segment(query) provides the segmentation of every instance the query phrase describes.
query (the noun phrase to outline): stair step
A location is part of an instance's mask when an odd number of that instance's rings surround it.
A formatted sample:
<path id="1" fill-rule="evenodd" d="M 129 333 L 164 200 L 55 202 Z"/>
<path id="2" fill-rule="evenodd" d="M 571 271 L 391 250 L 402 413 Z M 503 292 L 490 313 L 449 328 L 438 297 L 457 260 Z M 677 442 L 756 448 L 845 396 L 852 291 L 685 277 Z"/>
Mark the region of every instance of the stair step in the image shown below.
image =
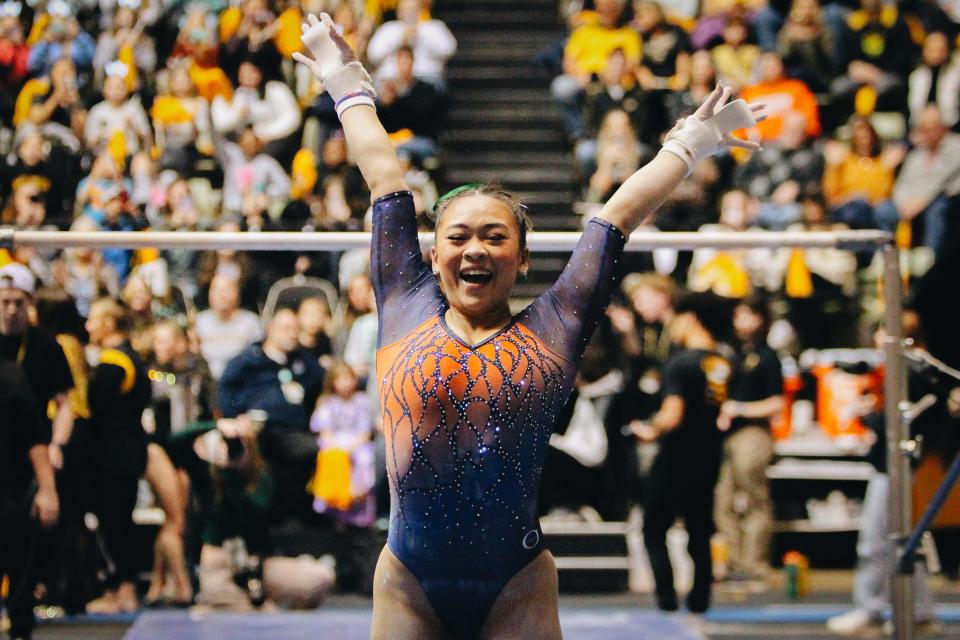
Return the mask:
<path id="1" fill-rule="evenodd" d="M 466 80 L 480 80 L 492 84 L 501 84 L 517 80 L 524 81 L 529 85 L 541 85 L 548 84 L 555 77 L 545 70 L 528 65 L 492 65 L 459 67 L 449 68 L 446 74 L 447 79 L 452 82 Z"/>
<path id="2" fill-rule="evenodd" d="M 480 152 L 460 155 L 448 160 L 455 160 L 458 168 L 475 168 L 479 169 L 504 166 L 509 167 L 527 166 L 532 167 L 540 167 L 555 166 L 565 168 L 569 167 L 571 161 L 569 154 L 537 151 L 521 151 L 512 153 L 484 153 Z"/>
<path id="3" fill-rule="evenodd" d="M 508 94 L 495 88 L 485 87 L 483 88 L 458 88 L 450 94 L 450 101 L 453 106 L 464 104 L 491 103 L 502 105 L 517 104 L 542 104 L 555 103 L 548 89 L 529 87 L 511 90 Z"/>
<path id="4" fill-rule="evenodd" d="M 503 152 L 518 151 L 553 151 L 559 153 L 567 153 L 568 143 L 560 132 L 546 132 L 536 129 L 493 130 L 481 129 L 461 129 L 457 131 L 448 131 L 443 138 L 445 148 L 455 151 L 499 151 Z"/>
<path id="5" fill-rule="evenodd" d="M 564 35 L 562 30 L 555 28 L 551 31 L 530 31 L 522 33 L 510 32 L 501 32 L 495 29 L 487 32 L 465 31 L 455 31 L 459 50 L 484 50 L 492 54 L 510 48 L 521 49 L 529 47 L 537 50 L 551 46 L 564 39 Z"/>
<path id="6" fill-rule="evenodd" d="M 513 64 L 520 65 L 529 65 L 531 58 L 541 49 L 537 47 L 530 47 L 511 46 L 501 48 L 495 51 L 479 47 L 467 49 L 460 47 L 454 57 L 449 62 L 446 68 L 451 69 L 463 66 L 488 65 L 492 64 L 505 66 Z"/>
<path id="7" fill-rule="evenodd" d="M 444 11 L 443 20 L 453 32 L 465 31 L 492 30 L 513 32 L 518 30 L 531 31 L 556 31 L 558 27 L 558 19 L 557 12 L 549 10 L 529 10 L 477 9 L 472 8 Z"/>
<path id="8" fill-rule="evenodd" d="M 514 127 L 539 126 L 544 129 L 552 129 L 562 125 L 562 116 L 554 110 L 538 109 L 533 112 L 508 112 L 479 109 L 464 109 L 447 114 L 445 121 L 449 130 L 462 126 L 467 126 L 479 123 L 489 124 L 496 127 Z"/>
<path id="9" fill-rule="evenodd" d="M 532 74 L 514 73 L 497 75 L 489 73 L 468 73 L 472 71 L 484 71 L 477 69 L 452 69 L 448 75 L 448 82 L 451 92 L 462 90 L 494 88 L 498 89 L 502 98 L 510 99 L 510 94 L 515 90 L 536 88 L 549 96 L 550 77 L 545 76 L 540 77 Z"/>
<path id="10" fill-rule="evenodd" d="M 526 65 L 503 66 L 483 65 L 484 66 L 461 67 L 454 67 L 447 70 L 447 80 L 452 84 L 462 84 L 469 81 L 480 82 L 482 86 L 499 87 L 503 88 L 508 86 L 520 88 L 531 87 L 549 87 L 554 76 L 545 70 Z"/>

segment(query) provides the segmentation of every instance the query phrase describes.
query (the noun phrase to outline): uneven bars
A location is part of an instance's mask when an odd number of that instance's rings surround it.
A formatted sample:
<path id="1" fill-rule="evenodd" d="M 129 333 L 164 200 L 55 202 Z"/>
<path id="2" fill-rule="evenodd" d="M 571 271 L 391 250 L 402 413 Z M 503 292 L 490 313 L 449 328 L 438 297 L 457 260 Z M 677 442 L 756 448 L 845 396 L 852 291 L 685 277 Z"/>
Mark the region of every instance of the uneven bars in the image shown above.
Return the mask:
<path id="1" fill-rule="evenodd" d="M 59 248 L 77 247 L 100 248 L 176 248 L 200 250 L 232 249 L 248 251 L 335 251 L 370 247 L 370 232 L 187 232 L 149 231 L 87 232 L 18 230 L 0 228 L 0 248 L 24 247 Z M 893 242 L 893 234 L 877 231 L 812 232 L 654 232 L 641 230 L 632 234 L 626 248 L 629 252 L 668 248 L 685 250 L 701 248 L 721 249 L 798 247 L 858 250 L 873 249 Z M 572 251 L 581 236 L 581 232 L 531 232 L 527 244 L 534 251 Z M 432 233 L 421 233 L 420 239 L 422 246 L 429 246 L 433 240 Z"/>

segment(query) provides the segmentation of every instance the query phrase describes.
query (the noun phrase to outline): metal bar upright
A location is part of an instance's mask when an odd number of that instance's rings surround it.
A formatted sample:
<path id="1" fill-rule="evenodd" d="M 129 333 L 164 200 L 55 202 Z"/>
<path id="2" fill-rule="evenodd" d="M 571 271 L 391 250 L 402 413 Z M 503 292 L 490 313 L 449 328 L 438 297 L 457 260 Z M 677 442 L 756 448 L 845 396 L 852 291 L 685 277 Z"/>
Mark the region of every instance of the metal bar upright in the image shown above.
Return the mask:
<path id="1" fill-rule="evenodd" d="M 911 516 L 911 496 L 912 488 L 910 462 L 901 449 L 901 443 L 908 439 L 909 434 L 903 432 L 908 428 L 901 413 L 907 401 L 907 373 L 903 350 L 902 310 L 903 290 L 899 262 L 899 252 L 894 245 L 882 247 L 886 344 L 885 348 L 884 407 L 885 412 L 890 500 L 889 536 L 897 558 L 912 527 Z M 914 619 L 913 573 L 905 573 L 899 570 L 900 563 L 891 563 L 891 594 L 893 617 L 893 640 L 909 640 L 913 637 Z"/>

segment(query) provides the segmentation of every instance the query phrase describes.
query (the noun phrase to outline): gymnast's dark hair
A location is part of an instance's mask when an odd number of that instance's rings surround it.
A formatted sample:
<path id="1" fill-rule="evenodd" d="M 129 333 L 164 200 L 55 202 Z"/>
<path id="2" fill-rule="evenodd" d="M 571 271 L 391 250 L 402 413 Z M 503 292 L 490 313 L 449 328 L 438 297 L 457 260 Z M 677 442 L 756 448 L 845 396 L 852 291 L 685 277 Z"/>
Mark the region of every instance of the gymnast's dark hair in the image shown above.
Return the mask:
<path id="1" fill-rule="evenodd" d="M 526 248 L 527 234 L 533 227 L 525 205 L 512 194 L 495 184 L 483 183 L 469 183 L 453 189 L 442 196 L 436 202 L 430 216 L 436 231 L 443 214 L 452 203 L 463 197 L 474 195 L 484 195 L 500 201 L 506 205 L 515 217 L 520 233 L 519 244 L 521 252 Z"/>

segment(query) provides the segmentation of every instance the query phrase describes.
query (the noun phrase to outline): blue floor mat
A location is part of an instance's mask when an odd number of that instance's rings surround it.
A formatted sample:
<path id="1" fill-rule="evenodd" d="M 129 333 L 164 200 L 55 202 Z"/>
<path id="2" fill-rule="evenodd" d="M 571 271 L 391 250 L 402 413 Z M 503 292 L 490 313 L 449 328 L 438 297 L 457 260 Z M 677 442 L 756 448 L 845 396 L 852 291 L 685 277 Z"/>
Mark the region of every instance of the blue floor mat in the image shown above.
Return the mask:
<path id="1" fill-rule="evenodd" d="M 199 616 L 183 612 L 145 612 L 125 636 L 125 640 L 316 640 L 320 638 L 335 638 L 339 640 L 368 640 L 371 615 L 369 610 L 327 608 L 309 613 L 211 613 Z M 624 608 L 580 609 L 562 610 L 561 621 L 565 638 L 572 640 L 660 640 L 666 638 L 673 640 L 701 640 L 702 636 L 690 632 L 677 620 L 655 612 Z"/>

